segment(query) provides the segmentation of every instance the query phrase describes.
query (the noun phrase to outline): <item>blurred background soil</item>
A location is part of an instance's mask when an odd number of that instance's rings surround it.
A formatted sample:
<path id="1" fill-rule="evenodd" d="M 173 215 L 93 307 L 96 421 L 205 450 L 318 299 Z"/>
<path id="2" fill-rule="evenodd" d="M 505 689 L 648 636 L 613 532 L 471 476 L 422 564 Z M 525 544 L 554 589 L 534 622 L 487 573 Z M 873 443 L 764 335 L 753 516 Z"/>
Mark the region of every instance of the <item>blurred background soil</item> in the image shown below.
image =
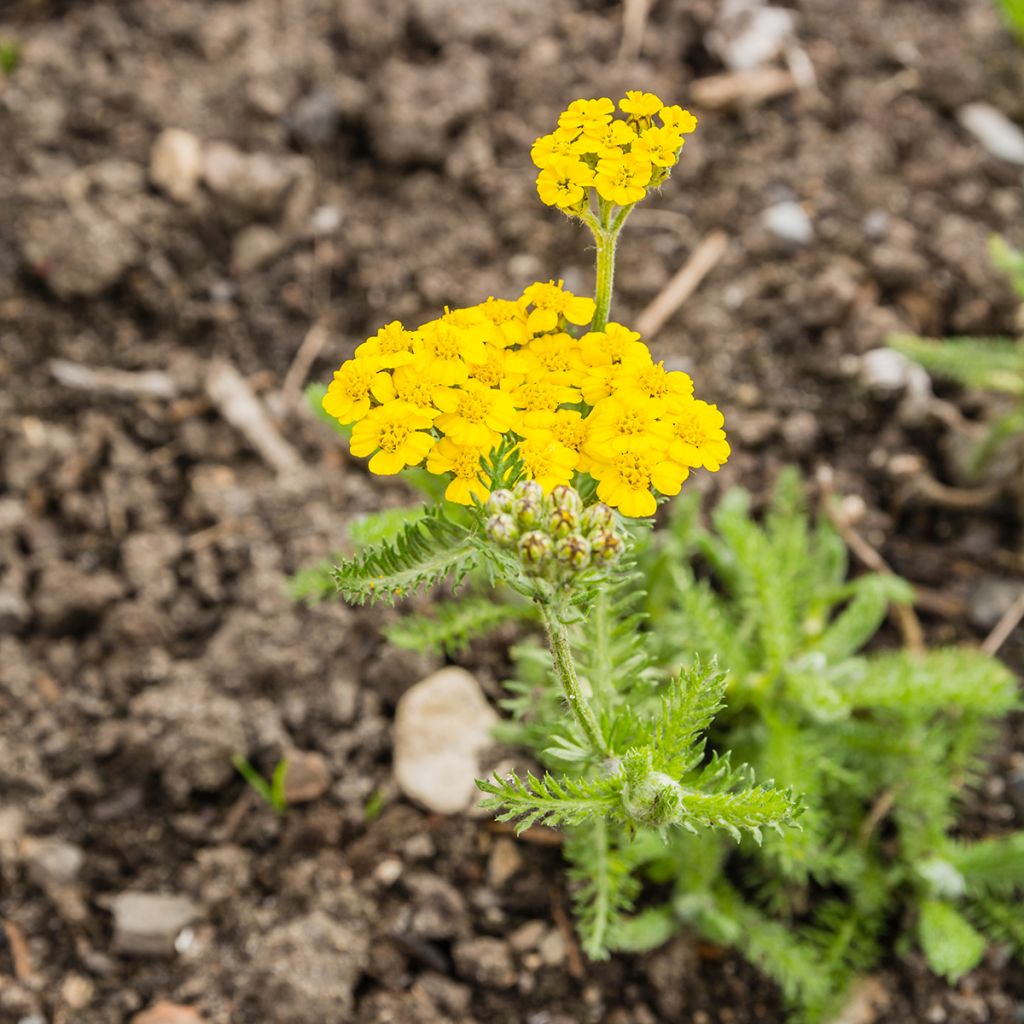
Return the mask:
<path id="1" fill-rule="evenodd" d="M 650 8 L 589 0 L 141 0 L 81 2 L 9 1 L 0 8 L 0 42 L 16 45 L 16 65 L 0 81 L 0 1022 L 50 1022 L 531 1022 L 782 1022 L 779 993 L 738 957 L 683 936 L 655 954 L 587 965 L 573 943 L 557 846 L 512 841 L 482 819 L 434 815 L 401 797 L 390 772 L 395 701 L 440 662 L 386 648 L 378 629 L 396 613 L 291 604 L 286 576 L 345 546 L 345 523 L 358 513 L 411 500 L 402 484 L 371 478 L 299 398 L 387 320 L 419 320 L 553 277 L 586 294 L 593 282 L 585 233 L 536 200 L 528 147 L 572 98 L 648 88 L 701 116 L 672 180 L 633 215 L 622 241 L 614 318 L 632 323 L 712 232 L 729 242 L 694 295 L 652 335 L 652 347 L 724 409 L 736 453 L 710 489 L 741 483 L 761 497 L 783 463 L 830 469 L 863 538 L 927 594 L 922 616 L 931 642 L 979 642 L 1021 591 L 1020 518 L 1010 490 L 957 509 L 935 499 L 934 483 L 957 484 L 955 438 L 919 376 L 872 353 L 891 331 L 996 335 L 1014 330 L 1015 301 L 985 253 L 990 232 L 1023 244 L 1021 168 L 963 127 L 963 108 L 981 102 L 1024 124 L 1024 61 L 986 0 L 802 0 L 787 6 L 793 31 L 749 73 L 736 78 L 742 34 L 722 24 L 717 3 L 654 1 Z M 894 960 L 869 981 L 849 1022 L 1020 1022 L 1024 1017 L 1024 974 L 996 951 L 954 990 L 931 978 L 915 956 Z M 968 809 L 973 835 L 1024 825 L 1024 756 L 1015 719 Z M 229 761 L 239 751 L 265 772 L 292 751 L 294 805 L 280 818 L 254 798 Z M 461 659 L 494 700 L 505 665 L 500 645 L 478 645 Z M 972 420 L 986 414 L 984 400 L 939 387 L 940 407 Z M 1019 670 L 1024 646 L 1018 633 L 1002 652 Z"/>

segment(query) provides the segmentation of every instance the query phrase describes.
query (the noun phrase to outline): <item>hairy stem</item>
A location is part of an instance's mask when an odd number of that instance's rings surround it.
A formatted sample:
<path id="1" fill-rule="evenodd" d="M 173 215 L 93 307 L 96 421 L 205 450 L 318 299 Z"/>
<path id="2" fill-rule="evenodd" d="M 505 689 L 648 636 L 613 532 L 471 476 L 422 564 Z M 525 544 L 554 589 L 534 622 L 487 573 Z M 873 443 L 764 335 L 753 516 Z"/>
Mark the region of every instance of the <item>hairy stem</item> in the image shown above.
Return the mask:
<path id="1" fill-rule="evenodd" d="M 546 627 L 554 669 L 571 710 L 593 750 L 601 757 L 607 757 L 609 752 L 595 714 L 582 690 L 577 674 L 566 629 L 554 610 L 547 604 L 541 604 L 544 621 Z"/>
<path id="2" fill-rule="evenodd" d="M 615 255 L 619 234 L 633 205 L 619 207 L 613 218 L 611 214 L 612 206 L 602 201 L 599 218 L 591 216 L 585 220 L 594 235 L 596 246 L 597 258 L 595 294 L 595 313 L 590 330 L 599 331 L 604 329 L 608 321 L 613 292 Z"/>

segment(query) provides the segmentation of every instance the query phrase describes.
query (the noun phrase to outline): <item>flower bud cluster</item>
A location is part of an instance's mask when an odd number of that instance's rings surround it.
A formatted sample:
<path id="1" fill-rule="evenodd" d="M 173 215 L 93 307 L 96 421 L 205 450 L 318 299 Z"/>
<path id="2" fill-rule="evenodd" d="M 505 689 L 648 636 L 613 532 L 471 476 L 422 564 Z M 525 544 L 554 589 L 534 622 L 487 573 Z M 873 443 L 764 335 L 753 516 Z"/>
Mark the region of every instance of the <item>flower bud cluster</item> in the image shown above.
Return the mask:
<path id="1" fill-rule="evenodd" d="M 486 527 L 489 538 L 499 547 L 517 551 L 525 574 L 562 582 L 589 569 L 609 566 L 619 559 L 625 548 L 624 540 L 617 531 L 614 513 L 608 505 L 598 503 L 585 507 L 577 491 L 568 485 L 557 485 L 546 497 L 537 481 L 528 480 L 518 483 L 513 490 L 502 489 L 492 493 L 486 507 L 490 514 Z"/>

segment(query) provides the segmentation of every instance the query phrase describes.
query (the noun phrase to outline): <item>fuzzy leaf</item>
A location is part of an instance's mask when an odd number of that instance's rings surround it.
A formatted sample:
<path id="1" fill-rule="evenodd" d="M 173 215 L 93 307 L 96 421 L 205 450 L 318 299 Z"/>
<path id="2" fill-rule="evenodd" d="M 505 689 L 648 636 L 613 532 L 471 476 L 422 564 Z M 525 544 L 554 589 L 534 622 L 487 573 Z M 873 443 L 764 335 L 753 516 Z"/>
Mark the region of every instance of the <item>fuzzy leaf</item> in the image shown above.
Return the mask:
<path id="1" fill-rule="evenodd" d="M 432 615 L 406 615 L 385 629 L 385 635 L 390 642 L 403 649 L 419 651 L 432 651 L 451 655 L 463 651 L 473 639 L 485 636 L 503 624 L 515 621 L 536 621 L 537 613 L 535 605 L 501 600 L 501 595 L 492 593 L 488 596 L 463 595 L 456 601 L 444 601 L 436 605 Z"/>
<path id="2" fill-rule="evenodd" d="M 991 390 L 1013 395 L 1024 395 L 1024 344 L 1008 338 L 950 338 L 939 340 L 930 340 L 908 335 L 897 335 L 888 339 L 888 344 L 897 351 L 920 364 L 930 373 L 954 379 L 966 387 Z"/>
<path id="3" fill-rule="evenodd" d="M 451 576 L 456 586 L 477 561 L 477 545 L 473 534 L 468 530 L 451 522 L 440 513 L 428 512 L 417 522 L 407 525 L 394 541 L 387 541 L 363 551 L 336 567 L 334 577 L 339 590 L 350 603 L 358 604 L 383 602 L 392 604 L 418 589 L 431 587 Z"/>
<path id="4" fill-rule="evenodd" d="M 516 833 L 519 834 L 533 825 L 543 824 L 552 827 L 573 825 L 609 817 L 617 807 L 619 783 L 615 777 L 592 782 L 581 779 L 564 776 L 558 778 L 548 773 L 539 778 L 529 771 L 524 779 L 512 774 L 503 777 L 496 772 L 490 780 L 477 780 L 477 786 L 489 796 L 480 803 L 483 808 L 498 811 L 497 821 L 516 821 Z"/>
<path id="5" fill-rule="evenodd" d="M 922 949 L 932 970 L 954 985 L 965 974 L 978 965 L 987 945 L 985 938 L 951 905 L 943 901 L 931 899 L 924 902 L 921 908 L 918 926 L 918 933 Z"/>

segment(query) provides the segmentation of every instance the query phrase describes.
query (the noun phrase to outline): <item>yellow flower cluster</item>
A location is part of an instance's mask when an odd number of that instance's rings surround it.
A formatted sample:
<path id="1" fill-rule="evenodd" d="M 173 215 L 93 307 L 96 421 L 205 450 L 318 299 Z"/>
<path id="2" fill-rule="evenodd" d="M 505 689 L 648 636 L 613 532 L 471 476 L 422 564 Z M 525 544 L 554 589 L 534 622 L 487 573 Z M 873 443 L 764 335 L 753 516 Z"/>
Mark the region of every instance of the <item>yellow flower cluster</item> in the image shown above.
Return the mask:
<path id="1" fill-rule="evenodd" d="M 718 408 L 694 398 L 690 376 L 656 363 L 638 334 L 614 322 L 578 338 L 569 333 L 571 325 L 589 325 L 594 314 L 594 300 L 573 295 L 558 282 L 531 284 L 517 301 L 490 298 L 477 306 L 452 310 L 412 331 L 396 321 L 385 326 L 337 370 L 322 403 L 325 410 L 343 424 L 353 423 L 351 452 L 369 459 L 370 472 L 387 475 L 424 462 L 429 473 L 451 476 L 445 497 L 463 505 L 488 498 L 488 490 L 481 478 L 481 459 L 512 435 L 527 473 L 546 492 L 571 480 L 575 472 L 588 473 L 598 482 L 597 497 L 627 516 L 648 516 L 656 510 L 654 491 L 675 495 L 693 467 L 716 471 L 730 454 Z"/>
<path id="2" fill-rule="evenodd" d="M 663 183 L 678 160 L 686 136 L 698 126 L 696 117 L 679 106 L 665 106 L 660 98 L 651 93 L 628 91 L 618 106 L 626 119 L 614 119 L 615 106 L 610 98 L 574 100 L 559 117 L 557 130 L 536 140 L 531 151 L 531 157 L 540 170 L 537 180 L 538 195 L 546 205 L 555 206 L 570 214 L 579 214 L 586 210 L 589 200 L 589 189 L 593 188 L 601 199 L 619 206 L 629 206 L 644 198 L 647 190 Z"/>

